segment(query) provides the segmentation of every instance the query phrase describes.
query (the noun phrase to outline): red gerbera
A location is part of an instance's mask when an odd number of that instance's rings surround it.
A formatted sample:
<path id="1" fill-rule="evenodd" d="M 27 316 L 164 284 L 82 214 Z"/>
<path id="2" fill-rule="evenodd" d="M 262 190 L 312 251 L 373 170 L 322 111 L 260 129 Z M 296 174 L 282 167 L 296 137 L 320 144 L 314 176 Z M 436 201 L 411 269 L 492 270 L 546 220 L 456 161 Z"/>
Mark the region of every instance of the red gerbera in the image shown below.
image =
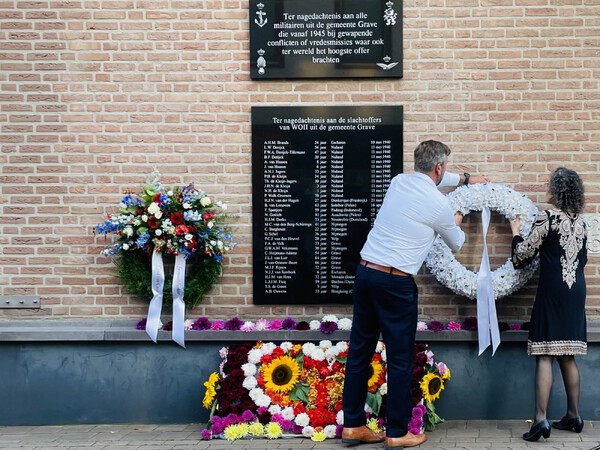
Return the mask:
<path id="1" fill-rule="evenodd" d="M 183 214 L 180 213 L 180 212 L 176 212 L 172 214 L 171 215 L 170 219 L 173 224 L 178 225 L 182 223 L 183 223 L 184 219 Z"/>

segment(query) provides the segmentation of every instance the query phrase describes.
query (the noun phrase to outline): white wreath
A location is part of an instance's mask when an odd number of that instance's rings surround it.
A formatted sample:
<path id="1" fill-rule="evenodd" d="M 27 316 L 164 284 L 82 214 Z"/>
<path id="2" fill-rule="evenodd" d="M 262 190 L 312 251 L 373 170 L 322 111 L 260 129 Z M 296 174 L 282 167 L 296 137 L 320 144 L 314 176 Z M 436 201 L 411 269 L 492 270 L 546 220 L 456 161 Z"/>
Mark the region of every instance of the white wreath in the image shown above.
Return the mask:
<path id="1" fill-rule="evenodd" d="M 471 211 L 480 211 L 485 207 L 498 212 L 509 219 L 514 219 L 516 215 L 520 215 L 521 221 L 521 235 L 527 237 L 539 210 L 528 197 L 502 185 L 491 183 L 460 186 L 447 196 L 454 211 L 459 211 L 466 215 Z M 456 293 L 475 300 L 477 296 L 477 273 L 466 269 L 454 256 L 449 248 L 438 235 L 426 260 L 426 265 L 439 282 Z M 519 289 L 532 277 L 539 264 L 539 255 L 535 260 L 523 269 L 515 269 L 510 258 L 501 266 L 492 272 L 494 295 L 496 299 L 504 297 Z"/>

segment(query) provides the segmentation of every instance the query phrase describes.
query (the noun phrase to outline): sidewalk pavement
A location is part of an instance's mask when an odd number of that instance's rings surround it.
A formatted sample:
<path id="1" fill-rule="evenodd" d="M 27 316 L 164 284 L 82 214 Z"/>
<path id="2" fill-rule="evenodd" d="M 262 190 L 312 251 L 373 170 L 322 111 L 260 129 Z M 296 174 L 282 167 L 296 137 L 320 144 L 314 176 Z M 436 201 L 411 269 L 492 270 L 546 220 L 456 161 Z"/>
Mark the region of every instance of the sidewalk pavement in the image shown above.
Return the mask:
<path id="1" fill-rule="evenodd" d="M 230 441 L 220 440 L 202 441 L 201 434 L 204 424 L 182 424 L 180 425 L 81 425 L 0 427 L 0 450 L 14 450 L 88 450 L 92 449 L 123 450 L 141 449 L 146 450 L 189 450 L 193 449 L 228 450 L 239 449 L 342 450 L 346 448 L 339 439 L 316 442 L 303 438 L 279 439 L 270 441 L 265 439 Z M 524 441 L 521 437 L 522 433 L 528 430 L 529 424 L 522 420 L 484 421 L 466 420 L 452 420 L 438 425 L 435 431 L 428 433 L 428 441 L 416 448 L 431 450 L 461 449 L 468 450 L 493 449 L 534 449 L 541 450 L 556 449 L 589 450 L 600 444 L 600 421 L 586 421 L 584 429 L 581 434 L 553 429 L 549 439 L 531 443 Z M 358 447 L 365 450 L 383 449 L 383 444 L 371 444 Z"/>

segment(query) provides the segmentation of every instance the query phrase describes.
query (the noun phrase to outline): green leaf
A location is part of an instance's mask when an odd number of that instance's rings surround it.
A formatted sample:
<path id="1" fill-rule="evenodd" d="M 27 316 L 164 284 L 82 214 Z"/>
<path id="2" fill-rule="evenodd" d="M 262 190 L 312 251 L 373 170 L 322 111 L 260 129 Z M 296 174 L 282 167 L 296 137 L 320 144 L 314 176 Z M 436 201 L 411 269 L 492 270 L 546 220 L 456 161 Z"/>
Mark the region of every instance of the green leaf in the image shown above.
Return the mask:
<path id="1" fill-rule="evenodd" d="M 306 384 L 301 383 L 297 383 L 294 387 L 290 392 L 289 396 L 292 401 L 298 400 L 304 402 L 308 402 L 308 398 L 309 386 Z"/>
<path id="2" fill-rule="evenodd" d="M 445 422 L 443 421 L 445 420 L 438 416 L 435 410 L 435 406 L 431 403 L 426 401 L 425 403 L 426 409 L 426 413 L 423 417 L 423 421 L 426 431 L 431 431 L 435 429 L 436 424 Z"/>
<path id="3" fill-rule="evenodd" d="M 346 364 L 347 360 L 347 356 L 341 357 L 336 356 L 336 360 L 342 364 Z"/>
<path id="4" fill-rule="evenodd" d="M 368 392 L 367 395 L 367 404 L 376 416 L 378 414 L 381 406 L 382 398 L 381 394 L 379 392 L 373 393 Z"/>

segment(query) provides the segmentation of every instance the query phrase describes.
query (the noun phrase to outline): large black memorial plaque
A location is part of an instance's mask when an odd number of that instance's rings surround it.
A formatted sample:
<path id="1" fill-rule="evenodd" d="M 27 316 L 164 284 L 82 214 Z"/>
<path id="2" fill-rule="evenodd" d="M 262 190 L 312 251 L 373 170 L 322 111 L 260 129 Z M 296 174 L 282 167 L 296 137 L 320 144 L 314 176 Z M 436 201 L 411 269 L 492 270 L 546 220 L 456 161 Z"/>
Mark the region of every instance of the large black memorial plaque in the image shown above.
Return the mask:
<path id="1" fill-rule="evenodd" d="M 308 106 L 304 107 L 252 107 L 253 248 L 254 304 L 344 304 L 353 302 L 351 294 L 356 267 L 360 259 L 360 251 L 381 204 L 391 178 L 402 171 L 402 106 L 351 106 L 329 107 Z"/>
<path id="2" fill-rule="evenodd" d="M 280 78 L 333 78 L 356 77 L 402 77 L 402 0 L 290 0 L 251 0 L 249 5 L 250 11 L 250 49 L 251 79 Z"/>

